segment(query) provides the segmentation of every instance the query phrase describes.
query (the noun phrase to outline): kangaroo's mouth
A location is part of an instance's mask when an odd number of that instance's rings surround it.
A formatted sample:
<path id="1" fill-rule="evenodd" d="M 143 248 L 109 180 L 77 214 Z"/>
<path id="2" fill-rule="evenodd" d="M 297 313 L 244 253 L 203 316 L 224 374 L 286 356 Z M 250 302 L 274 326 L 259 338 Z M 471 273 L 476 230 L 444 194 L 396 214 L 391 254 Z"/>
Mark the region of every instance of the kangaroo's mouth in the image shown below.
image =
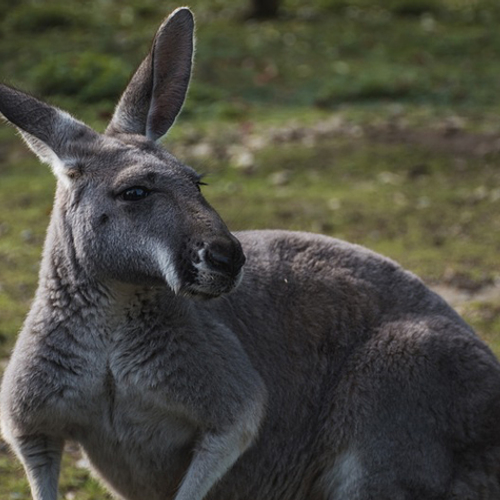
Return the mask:
<path id="1" fill-rule="evenodd" d="M 179 292 L 181 295 L 192 298 L 204 300 L 210 300 L 231 292 L 239 285 L 243 277 L 243 269 L 239 270 L 236 276 L 215 271 L 200 264 L 193 265 L 194 271 L 190 273 L 190 279 L 184 283 Z"/>

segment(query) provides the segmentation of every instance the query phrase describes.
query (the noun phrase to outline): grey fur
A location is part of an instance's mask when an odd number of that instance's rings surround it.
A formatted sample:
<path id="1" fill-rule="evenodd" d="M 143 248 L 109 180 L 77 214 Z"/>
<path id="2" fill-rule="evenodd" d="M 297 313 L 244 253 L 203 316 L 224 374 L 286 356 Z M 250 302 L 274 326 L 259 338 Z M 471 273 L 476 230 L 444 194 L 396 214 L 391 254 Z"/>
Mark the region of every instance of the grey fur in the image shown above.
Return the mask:
<path id="1" fill-rule="evenodd" d="M 41 267 L 39 287 L 3 379 L 0 404 L 3 435 L 25 466 L 35 500 L 56 500 L 60 460 L 65 440 L 78 441 L 96 472 L 118 497 L 130 500 L 297 500 L 442 499 L 496 500 L 500 498 L 500 365 L 487 347 L 441 298 L 425 287 L 420 280 L 391 261 L 364 248 L 319 235 L 277 231 L 239 232 L 237 241 L 197 189 L 198 175 L 153 142 L 169 129 L 183 103 L 191 68 L 193 24 L 189 10 L 180 8 L 161 27 L 151 50 L 121 100 L 105 135 L 98 134 L 61 111 L 8 87 L 0 86 L 0 112 L 21 130 L 29 146 L 54 169 L 59 181 Z M 129 190 L 136 186 L 152 190 L 147 198 L 131 201 L 142 192 Z"/>

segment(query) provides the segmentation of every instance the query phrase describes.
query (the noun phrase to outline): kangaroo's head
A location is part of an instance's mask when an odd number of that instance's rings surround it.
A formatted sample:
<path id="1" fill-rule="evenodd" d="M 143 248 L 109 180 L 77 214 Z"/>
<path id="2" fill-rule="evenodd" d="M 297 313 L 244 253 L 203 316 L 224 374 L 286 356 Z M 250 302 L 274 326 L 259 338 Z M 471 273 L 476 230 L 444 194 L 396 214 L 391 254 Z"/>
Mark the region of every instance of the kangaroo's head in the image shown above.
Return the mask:
<path id="1" fill-rule="evenodd" d="M 171 127 L 183 104 L 189 83 L 192 65 L 194 21 L 190 10 L 184 8 L 174 11 L 159 28 L 150 51 L 130 81 L 104 134 L 98 133 L 63 111 L 4 85 L 0 85 L 0 111 L 6 119 L 16 126 L 32 150 L 45 162 L 50 164 L 59 182 L 53 215 L 62 229 L 54 237 L 64 238 L 64 244 L 69 245 L 75 263 L 96 279 L 108 279 L 126 283 L 150 285 L 165 283 L 176 293 L 204 297 L 215 297 L 231 290 L 238 282 L 245 259 L 240 244 L 200 193 L 200 176 L 191 168 L 183 164 L 156 143 Z"/>

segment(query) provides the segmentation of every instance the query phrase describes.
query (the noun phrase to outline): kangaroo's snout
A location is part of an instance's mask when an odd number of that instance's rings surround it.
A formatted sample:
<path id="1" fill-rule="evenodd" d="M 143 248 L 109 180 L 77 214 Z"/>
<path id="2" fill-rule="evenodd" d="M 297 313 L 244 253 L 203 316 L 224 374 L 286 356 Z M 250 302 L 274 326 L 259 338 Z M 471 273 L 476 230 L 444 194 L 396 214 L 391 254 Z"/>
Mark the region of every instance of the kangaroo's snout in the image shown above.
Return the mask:
<path id="1" fill-rule="evenodd" d="M 193 297 L 206 298 L 213 298 L 229 292 L 238 286 L 242 278 L 242 268 L 247 260 L 238 239 L 228 232 L 208 240 L 203 243 L 199 243 L 199 250 L 191 254 L 191 261 L 183 274 L 184 281 L 180 290 L 182 294 Z"/>
<path id="2" fill-rule="evenodd" d="M 246 260 L 240 243 L 232 234 L 229 240 L 217 240 L 209 244 L 205 251 L 204 257 L 206 262 L 213 270 L 226 274 L 235 279 L 239 274 Z"/>

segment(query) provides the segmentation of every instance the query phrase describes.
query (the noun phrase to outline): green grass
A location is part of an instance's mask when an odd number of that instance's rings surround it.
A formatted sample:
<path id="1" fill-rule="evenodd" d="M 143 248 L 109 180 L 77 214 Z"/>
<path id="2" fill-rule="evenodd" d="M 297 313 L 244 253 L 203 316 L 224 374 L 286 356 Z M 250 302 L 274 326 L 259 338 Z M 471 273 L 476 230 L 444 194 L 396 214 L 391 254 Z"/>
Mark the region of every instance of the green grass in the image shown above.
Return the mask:
<path id="1" fill-rule="evenodd" d="M 362 244 L 391 257 L 429 281 L 472 291 L 499 281 L 500 221 L 500 176 L 499 161 L 500 107 L 497 88 L 500 71 L 500 9 L 496 2 L 455 0 L 392 0 L 379 6 L 367 0 L 319 0 L 308 6 L 296 0 L 283 1 L 281 19 L 259 23 L 242 21 L 246 3 L 195 0 L 191 4 L 198 18 L 196 67 L 188 100 L 180 118 L 164 144 L 208 177 L 204 193 L 233 229 L 278 227 L 320 232 Z M 102 130 L 125 83 L 147 49 L 160 20 L 178 4 L 161 4 L 152 0 L 72 2 L 53 0 L 45 2 L 0 0 L 0 56 L 4 80 L 41 95 Z M 5 364 L 36 287 L 39 258 L 50 213 L 55 182 L 48 168 L 38 163 L 10 127 L 1 126 L 0 135 L 0 362 Z M 500 356 L 500 298 L 477 300 L 474 295 L 458 309 Z M 65 457 L 61 486 L 62 498 L 85 500 L 105 498 L 102 491 L 77 464 L 80 456 L 72 449 Z M 0 498 L 25 500 L 31 497 L 19 464 L 0 447 Z M 470 149 L 463 147 L 463 141 L 473 138 Z"/>

